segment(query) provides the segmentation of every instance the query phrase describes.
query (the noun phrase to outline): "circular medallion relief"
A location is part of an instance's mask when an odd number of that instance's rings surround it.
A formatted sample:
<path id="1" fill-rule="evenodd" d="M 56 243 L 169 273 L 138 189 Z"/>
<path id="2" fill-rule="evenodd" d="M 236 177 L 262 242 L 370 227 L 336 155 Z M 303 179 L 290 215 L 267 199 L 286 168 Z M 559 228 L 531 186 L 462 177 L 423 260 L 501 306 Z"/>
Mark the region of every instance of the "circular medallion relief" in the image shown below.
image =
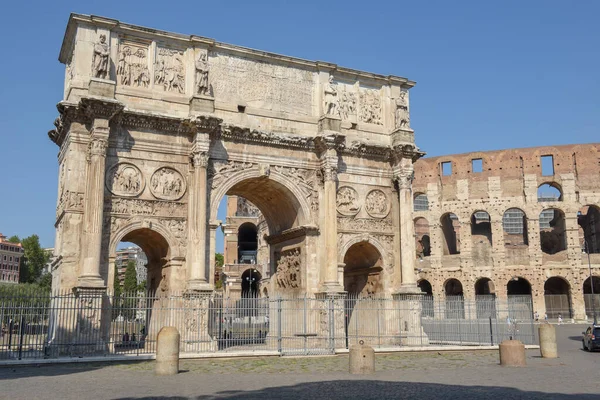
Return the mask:
<path id="1" fill-rule="evenodd" d="M 338 189 L 336 198 L 336 202 L 337 210 L 340 214 L 350 216 L 356 215 L 360 211 L 360 206 L 358 202 L 358 194 L 355 189 L 345 186 Z"/>
<path id="2" fill-rule="evenodd" d="M 118 163 L 110 168 L 106 177 L 106 186 L 111 193 L 118 196 L 133 197 L 138 196 L 144 189 L 145 183 L 141 172 L 135 165 L 128 163 Z"/>
<path id="3" fill-rule="evenodd" d="M 151 178 L 150 187 L 151 193 L 157 198 L 167 200 L 177 200 L 181 198 L 185 192 L 186 188 L 185 180 L 180 172 L 179 172 L 173 168 L 167 167 L 161 167 L 154 172 Z"/>
<path id="4" fill-rule="evenodd" d="M 365 204 L 365 209 L 369 215 L 375 218 L 382 218 L 386 217 L 390 209 L 390 205 L 386 195 L 382 190 L 376 189 L 369 192 L 366 197 Z"/>

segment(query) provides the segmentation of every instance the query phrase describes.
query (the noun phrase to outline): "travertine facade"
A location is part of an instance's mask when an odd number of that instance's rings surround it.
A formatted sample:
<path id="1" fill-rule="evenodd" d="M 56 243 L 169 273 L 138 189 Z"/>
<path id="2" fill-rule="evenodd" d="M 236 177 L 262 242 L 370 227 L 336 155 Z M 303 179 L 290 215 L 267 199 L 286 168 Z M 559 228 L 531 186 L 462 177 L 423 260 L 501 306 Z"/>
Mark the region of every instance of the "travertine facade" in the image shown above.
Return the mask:
<path id="1" fill-rule="evenodd" d="M 260 286 L 274 293 L 338 294 L 344 292 L 345 276 L 352 275 L 353 292 L 416 293 L 412 192 L 413 162 L 421 156 L 409 123 L 409 90 L 415 83 L 405 78 L 377 75 L 322 62 L 315 62 L 246 49 L 201 37 L 164 32 L 126 24 L 112 19 L 74 14 L 69 20 L 59 60 L 66 65 L 64 97 L 58 106 L 60 115 L 49 137 L 59 146 L 59 188 L 56 225 L 56 261 L 53 267 L 54 288 L 76 288 L 88 294 L 112 286 L 112 267 L 119 241 L 138 243 L 148 257 L 148 288 L 164 293 L 181 290 L 199 293 L 213 290 L 215 236 L 219 203 L 225 194 L 243 196 L 258 207 L 266 220 L 269 273 Z"/>
<path id="2" fill-rule="evenodd" d="M 584 144 L 471 153 L 420 159 L 415 165 L 415 179 L 413 185 L 415 200 L 414 220 L 416 237 L 418 274 L 421 288 L 430 286 L 433 296 L 460 295 L 474 299 L 476 295 L 493 294 L 501 298 L 514 294 L 532 294 L 535 309 L 542 317 L 547 310 L 551 318 L 560 312 L 565 319 L 571 308 L 573 318 L 580 319 L 586 315 L 583 292 L 590 293 L 588 255 L 593 270 L 600 271 L 600 144 Z M 569 304 L 558 306 L 552 302 L 562 295 Z M 600 285 L 600 273 L 594 271 L 596 294 Z M 543 171 L 542 162 L 548 162 L 548 169 Z M 548 195 L 548 188 L 557 195 Z"/>

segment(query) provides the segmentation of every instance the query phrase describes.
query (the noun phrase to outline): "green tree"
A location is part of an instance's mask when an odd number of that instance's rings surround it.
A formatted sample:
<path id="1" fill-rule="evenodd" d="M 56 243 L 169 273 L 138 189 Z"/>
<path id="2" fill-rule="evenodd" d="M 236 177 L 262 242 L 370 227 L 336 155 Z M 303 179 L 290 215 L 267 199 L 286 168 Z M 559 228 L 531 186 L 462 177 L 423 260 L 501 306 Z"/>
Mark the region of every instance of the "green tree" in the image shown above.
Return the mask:
<path id="1" fill-rule="evenodd" d="M 25 283 L 34 283 L 41 277 L 44 267 L 48 262 L 51 256 L 41 248 L 39 241 L 39 236 L 34 234 L 22 240 L 21 243 L 24 249 L 24 253 L 20 263 L 20 282 Z"/>
<path id="2" fill-rule="evenodd" d="M 113 289 L 113 293 L 115 297 L 120 297 L 122 293 L 122 289 L 121 284 L 119 278 L 118 267 L 116 263 L 115 262 L 114 269 L 114 276 Z"/>
<path id="3" fill-rule="evenodd" d="M 216 253 L 215 256 L 215 267 L 217 268 L 221 268 L 224 264 L 224 258 L 223 254 L 219 253 Z"/>
<path id="4" fill-rule="evenodd" d="M 216 275 L 215 284 L 215 289 L 222 289 L 223 285 L 223 283 L 221 280 L 221 274 L 224 263 L 224 258 L 223 254 L 219 253 L 215 253 L 215 277 Z"/>
<path id="5" fill-rule="evenodd" d="M 44 273 L 39 279 L 37 283 L 38 283 L 39 287 L 49 291 L 51 290 L 52 282 L 52 274 L 50 273 Z"/>
<path id="6" fill-rule="evenodd" d="M 138 287 L 136 270 L 136 266 L 134 260 L 129 260 L 125 272 L 123 288 L 124 293 L 128 295 L 132 295 L 136 293 Z"/>
<path id="7" fill-rule="evenodd" d="M 16 244 L 20 243 L 20 238 L 16 235 L 14 235 L 8 238 L 8 242 Z"/>

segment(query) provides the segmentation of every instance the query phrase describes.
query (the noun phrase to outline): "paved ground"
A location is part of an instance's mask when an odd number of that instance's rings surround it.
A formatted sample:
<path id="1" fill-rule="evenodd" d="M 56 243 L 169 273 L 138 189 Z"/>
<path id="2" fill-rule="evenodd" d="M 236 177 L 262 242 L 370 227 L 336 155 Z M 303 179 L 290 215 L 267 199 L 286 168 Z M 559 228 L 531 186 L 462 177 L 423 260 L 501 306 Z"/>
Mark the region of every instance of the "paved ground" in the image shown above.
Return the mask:
<path id="1" fill-rule="evenodd" d="M 174 377 L 154 377 L 152 362 L 120 364 L 77 364 L 0 368 L 0 398 L 13 399 L 189 399 L 239 399 L 243 398 L 258 399 L 388 399 L 408 398 L 415 399 L 443 398 L 478 399 L 600 399 L 600 354 L 581 351 L 581 325 L 565 325 L 557 328 L 559 359 L 547 360 L 539 357 L 539 351 L 528 351 L 528 366 L 524 368 L 507 368 L 498 366 L 497 351 L 440 353 L 397 353 L 377 356 L 377 373 L 369 376 L 355 376 L 347 374 L 348 356 L 340 356 L 305 358 L 278 358 L 183 360 L 180 366 L 184 372 Z"/>

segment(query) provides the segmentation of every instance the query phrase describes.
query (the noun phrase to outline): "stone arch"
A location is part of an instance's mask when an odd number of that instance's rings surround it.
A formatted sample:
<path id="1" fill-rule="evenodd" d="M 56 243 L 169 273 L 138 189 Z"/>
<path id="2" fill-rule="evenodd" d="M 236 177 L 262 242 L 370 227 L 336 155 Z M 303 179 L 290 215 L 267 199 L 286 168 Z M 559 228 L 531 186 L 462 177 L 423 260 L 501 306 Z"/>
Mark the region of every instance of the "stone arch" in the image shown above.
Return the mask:
<path id="1" fill-rule="evenodd" d="M 557 318 L 561 316 L 564 318 L 572 318 L 571 290 L 571 286 L 567 279 L 560 276 L 554 276 L 549 278 L 548 278 L 544 284 L 544 295 L 546 307 L 546 311 L 549 318 Z"/>
<path id="2" fill-rule="evenodd" d="M 133 243 L 139 246 L 145 253 L 148 261 L 147 266 L 147 288 L 152 292 L 158 291 L 164 292 L 183 289 L 186 277 L 180 277 L 180 271 L 165 271 L 165 268 L 182 263 L 183 258 L 180 253 L 179 243 L 170 230 L 158 221 L 140 218 L 131 220 L 111 234 L 109 249 L 109 271 L 116 256 L 116 250 L 119 243 L 123 241 Z M 175 278 L 182 282 L 174 282 Z"/>
<path id="3" fill-rule="evenodd" d="M 587 317 L 593 317 L 594 311 L 597 317 L 600 313 L 600 276 L 593 276 L 586 278 L 582 285 L 582 290 L 584 298 L 585 309 Z"/>
<path id="4" fill-rule="evenodd" d="M 552 255 L 567 250 L 567 246 L 566 223 L 565 214 L 560 208 L 549 208 L 542 210 L 539 216 L 540 242 L 541 252 Z"/>
<path id="5" fill-rule="evenodd" d="M 489 295 L 495 295 L 495 286 L 493 282 L 490 278 L 484 277 L 478 279 L 475 283 L 474 287 L 476 296 Z"/>
<path id="6" fill-rule="evenodd" d="M 579 239 L 582 250 L 587 253 L 592 254 L 600 253 L 600 207 L 593 205 L 586 205 L 578 211 L 577 215 L 579 230 Z"/>
<path id="7" fill-rule="evenodd" d="M 515 276 L 510 279 L 507 284 L 507 296 L 516 295 L 532 295 L 532 287 L 530 282 L 526 279 L 522 277 Z"/>
<path id="8" fill-rule="evenodd" d="M 445 295 L 445 310 L 446 318 L 464 319 L 465 315 L 464 304 L 464 294 L 462 282 L 455 278 L 450 278 L 445 281 L 443 286 Z"/>
<path id="9" fill-rule="evenodd" d="M 492 265 L 492 242 L 493 244 L 492 235 L 491 216 L 487 211 L 479 209 L 472 213 L 470 217 L 471 225 L 472 258 L 474 263 L 480 265 Z"/>
<path id="10" fill-rule="evenodd" d="M 477 318 L 483 318 L 496 317 L 496 303 L 495 286 L 492 280 L 486 277 L 481 277 L 474 283 L 476 306 L 476 314 Z"/>
<path id="11" fill-rule="evenodd" d="M 523 210 L 517 207 L 510 207 L 503 212 L 502 221 L 505 247 L 524 246 L 528 246 L 528 234 L 527 215 Z"/>
<path id="12" fill-rule="evenodd" d="M 449 255 L 460 254 L 460 230 L 461 226 L 459 218 L 455 214 L 451 212 L 447 212 L 441 216 L 440 223 L 442 231 L 443 241 L 443 255 Z"/>
<path id="13" fill-rule="evenodd" d="M 354 245 L 363 242 L 370 244 L 376 248 L 380 255 L 382 260 L 382 267 L 390 264 L 390 256 L 383 245 L 375 238 L 368 234 L 362 234 L 353 236 L 341 245 L 338 250 L 338 259 L 340 263 L 344 263 L 344 259 L 349 249 Z"/>
<path id="14" fill-rule="evenodd" d="M 262 274 L 255 268 L 252 267 L 245 270 L 241 275 L 242 298 L 254 298 L 259 296 L 260 290 L 260 281 L 262 278 Z"/>
<path id="15" fill-rule="evenodd" d="M 216 220 L 220 201 L 226 194 L 234 194 L 244 197 L 254 204 L 261 212 L 267 222 L 270 235 L 293 227 L 305 225 L 310 221 L 311 209 L 306 199 L 306 194 L 301 192 L 299 182 L 295 182 L 290 178 L 271 169 L 268 174 L 254 167 L 234 173 L 223 180 L 221 184 L 210 192 L 210 220 Z M 273 191 L 282 196 L 272 197 Z"/>
<path id="16" fill-rule="evenodd" d="M 429 211 L 429 201 L 426 193 L 420 192 L 418 192 L 414 194 L 413 201 L 413 208 L 415 212 L 422 211 Z"/>
<path id="17" fill-rule="evenodd" d="M 563 201 L 563 194 L 562 187 L 557 183 L 553 181 L 548 181 L 539 185 L 537 191 L 537 202 L 556 201 Z"/>
<path id="18" fill-rule="evenodd" d="M 257 226 L 251 222 L 243 222 L 238 228 L 238 232 L 237 236 L 238 240 L 238 252 L 237 259 L 239 264 L 257 264 L 258 236 Z"/>
<path id="19" fill-rule="evenodd" d="M 356 242 L 348 247 L 343 259 L 344 265 L 344 290 L 353 295 L 374 295 L 382 293 L 384 283 L 382 278 L 383 268 L 383 258 L 380 250 L 374 244 L 369 241 L 360 240 Z"/>
<path id="20" fill-rule="evenodd" d="M 427 219 L 423 217 L 418 217 L 414 219 L 414 224 L 416 247 L 416 256 L 418 259 L 422 259 L 431 255 L 431 239 L 430 228 L 429 223 Z"/>
<path id="21" fill-rule="evenodd" d="M 435 307 L 434 302 L 433 291 L 431 283 L 426 279 L 419 279 L 417 283 L 418 288 L 420 289 L 423 295 L 421 299 L 422 315 L 424 317 L 434 317 L 435 313 Z"/>

